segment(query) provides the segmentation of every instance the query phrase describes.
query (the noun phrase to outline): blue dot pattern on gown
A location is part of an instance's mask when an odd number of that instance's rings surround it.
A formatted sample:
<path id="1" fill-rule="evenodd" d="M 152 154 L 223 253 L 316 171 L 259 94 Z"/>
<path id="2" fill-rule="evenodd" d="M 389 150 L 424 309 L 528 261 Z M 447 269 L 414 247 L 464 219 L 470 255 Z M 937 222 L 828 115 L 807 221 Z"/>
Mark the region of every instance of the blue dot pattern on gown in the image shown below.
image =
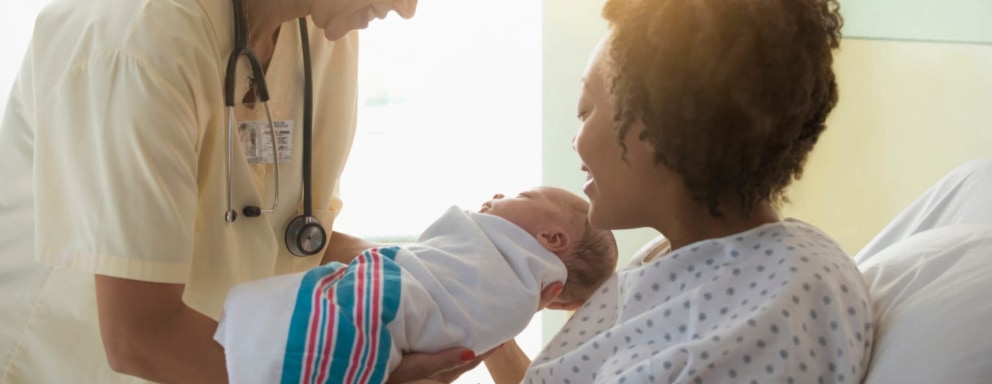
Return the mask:
<path id="1" fill-rule="evenodd" d="M 818 229 L 793 219 L 766 225 L 733 236 L 694 243 L 642 264 L 643 255 L 635 255 L 634 262 L 605 283 L 572 317 L 533 362 L 523 383 L 657 383 L 732 382 L 859 383 L 864 376 L 872 340 L 871 312 L 866 286 L 851 257 Z"/>

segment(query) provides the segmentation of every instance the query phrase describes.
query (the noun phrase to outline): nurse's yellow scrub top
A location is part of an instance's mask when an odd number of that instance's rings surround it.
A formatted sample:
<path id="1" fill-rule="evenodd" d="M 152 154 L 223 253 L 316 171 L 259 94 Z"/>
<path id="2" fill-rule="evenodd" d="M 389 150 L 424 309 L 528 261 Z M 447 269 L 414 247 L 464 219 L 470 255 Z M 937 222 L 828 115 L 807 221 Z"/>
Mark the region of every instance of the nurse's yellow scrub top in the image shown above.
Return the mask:
<path id="1" fill-rule="evenodd" d="M 280 204 L 277 213 L 228 223 L 223 220 L 226 207 L 226 133 L 223 82 L 227 59 L 233 44 L 231 0 L 55 0 L 38 18 L 30 46 L 8 100 L 0 132 L 0 383 L 96 383 L 141 382 L 112 372 L 105 359 L 98 327 L 93 274 L 98 274 L 146 281 L 186 284 L 184 299 L 189 306 L 217 319 L 227 290 L 237 283 L 311 268 L 319 264 L 320 255 L 300 259 L 289 254 L 284 245 L 285 225 L 301 211 L 303 69 L 297 21 L 283 24 L 266 76 L 275 120 L 293 121 L 291 160 L 280 164 Z M 336 187 L 354 138 L 356 109 L 357 35 L 353 33 L 331 44 L 313 24 L 310 28 L 314 90 L 313 212 L 329 231 L 341 206 Z M 242 142 L 234 141 L 234 206 L 238 211 L 246 205 L 269 206 L 274 190 L 271 164 L 248 164 Z M 240 61 L 236 96 L 246 95 L 250 72 L 246 60 Z M 238 121 L 263 120 L 264 108 L 238 107 Z"/>

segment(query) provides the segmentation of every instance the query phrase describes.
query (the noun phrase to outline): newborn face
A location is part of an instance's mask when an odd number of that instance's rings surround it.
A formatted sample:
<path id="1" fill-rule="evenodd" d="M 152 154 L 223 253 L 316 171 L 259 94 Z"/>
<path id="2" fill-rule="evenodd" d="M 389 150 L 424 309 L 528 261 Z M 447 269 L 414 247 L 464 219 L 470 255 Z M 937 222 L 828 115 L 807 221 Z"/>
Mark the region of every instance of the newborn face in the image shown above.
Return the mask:
<path id="1" fill-rule="evenodd" d="M 483 204 L 479 212 L 501 217 L 519 226 L 529 233 L 536 234 L 546 222 L 551 221 L 552 215 L 558 211 L 558 204 L 551 200 L 547 193 L 540 188 L 535 188 L 520 192 L 517 196 L 508 197 L 502 194 L 497 194 Z"/>
<path id="2" fill-rule="evenodd" d="M 497 194 L 491 199 L 483 203 L 479 212 L 501 217 L 519 226 L 529 233 L 535 235 L 551 226 L 560 226 L 570 227 L 569 223 L 556 222 L 566 215 L 562 215 L 563 207 L 575 204 L 586 204 L 583 199 L 565 190 L 549 187 L 537 187 L 522 192 L 510 198 L 502 194 Z"/>

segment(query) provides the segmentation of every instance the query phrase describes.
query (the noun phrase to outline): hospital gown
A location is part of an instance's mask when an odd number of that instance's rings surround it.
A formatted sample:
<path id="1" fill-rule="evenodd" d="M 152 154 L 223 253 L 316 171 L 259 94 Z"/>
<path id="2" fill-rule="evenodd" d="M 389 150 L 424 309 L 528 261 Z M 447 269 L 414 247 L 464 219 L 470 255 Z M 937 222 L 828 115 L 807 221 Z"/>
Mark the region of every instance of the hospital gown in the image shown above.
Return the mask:
<path id="1" fill-rule="evenodd" d="M 729 237 L 698 242 L 645 262 L 643 253 L 602 287 L 576 312 L 529 367 L 524 383 L 550 384 L 609 383 L 859 383 L 865 372 L 872 340 L 871 315 L 866 287 L 851 258 L 822 232 L 802 222 L 791 220 L 761 226 Z"/>

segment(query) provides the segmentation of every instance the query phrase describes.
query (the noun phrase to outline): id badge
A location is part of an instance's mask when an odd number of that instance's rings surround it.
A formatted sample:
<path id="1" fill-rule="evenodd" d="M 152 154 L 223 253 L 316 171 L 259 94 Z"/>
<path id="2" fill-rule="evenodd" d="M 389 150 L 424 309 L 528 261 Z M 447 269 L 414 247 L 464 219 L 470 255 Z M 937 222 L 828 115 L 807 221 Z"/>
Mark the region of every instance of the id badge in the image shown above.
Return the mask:
<path id="1" fill-rule="evenodd" d="M 248 164 L 273 163 L 273 143 L 267 120 L 259 121 L 249 121 L 241 122 L 238 127 L 238 136 L 243 148 Z M 275 140 L 278 150 L 280 163 L 289 162 L 292 157 L 293 120 L 274 120 Z"/>

